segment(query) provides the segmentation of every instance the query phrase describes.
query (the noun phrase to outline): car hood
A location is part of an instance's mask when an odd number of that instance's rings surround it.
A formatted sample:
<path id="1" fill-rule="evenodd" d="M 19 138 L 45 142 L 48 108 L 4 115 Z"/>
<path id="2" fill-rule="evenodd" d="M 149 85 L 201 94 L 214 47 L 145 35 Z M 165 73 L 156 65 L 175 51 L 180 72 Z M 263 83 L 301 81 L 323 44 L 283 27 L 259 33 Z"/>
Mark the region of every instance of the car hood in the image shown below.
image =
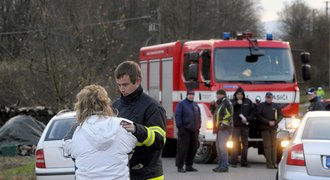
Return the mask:
<path id="1" fill-rule="evenodd" d="M 304 155 L 305 157 L 307 171 L 309 175 L 314 176 L 330 177 L 330 168 L 326 166 L 326 159 L 327 155 L 329 158 L 330 154 L 330 140 L 303 140 Z"/>
<path id="2" fill-rule="evenodd" d="M 121 128 L 119 119 L 114 117 L 110 117 L 102 116 L 92 115 L 85 121 L 81 127 L 81 130 L 85 131 L 87 133 L 84 133 L 88 141 L 99 150 L 106 150 L 110 148 L 114 141 L 116 137 L 118 130 Z"/>

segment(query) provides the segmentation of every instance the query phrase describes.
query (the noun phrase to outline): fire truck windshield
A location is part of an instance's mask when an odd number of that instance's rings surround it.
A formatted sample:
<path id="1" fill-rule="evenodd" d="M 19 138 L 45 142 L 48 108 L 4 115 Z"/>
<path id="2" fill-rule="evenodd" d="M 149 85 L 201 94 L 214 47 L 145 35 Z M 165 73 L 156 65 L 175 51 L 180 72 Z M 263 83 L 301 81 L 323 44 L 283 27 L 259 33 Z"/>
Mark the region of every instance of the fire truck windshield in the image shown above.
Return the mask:
<path id="1" fill-rule="evenodd" d="M 216 48 L 214 54 L 214 65 L 215 81 L 220 82 L 229 82 L 252 83 L 274 83 L 278 82 L 285 83 L 293 82 L 295 77 L 294 72 L 294 67 L 291 53 L 289 49 L 281 48 L 259 48 L 264 51 L 265 55 L 263 56 L 259 56 L 257 62 L 246 62 L 246 57 L 250 55 L 249 48 Z"/>

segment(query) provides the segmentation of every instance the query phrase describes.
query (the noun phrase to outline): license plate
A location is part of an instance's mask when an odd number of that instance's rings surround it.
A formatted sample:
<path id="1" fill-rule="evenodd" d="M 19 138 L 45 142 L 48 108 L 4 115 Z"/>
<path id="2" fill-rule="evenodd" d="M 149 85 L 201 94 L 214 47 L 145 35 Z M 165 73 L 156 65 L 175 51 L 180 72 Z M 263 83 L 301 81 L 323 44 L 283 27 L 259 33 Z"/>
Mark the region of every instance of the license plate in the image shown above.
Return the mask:
<path id="1" fill-rule="evenodd" d="M 326 165 L 329 169 L 330 167 L 330 156 L 327 156 L 326 161 Z"/>

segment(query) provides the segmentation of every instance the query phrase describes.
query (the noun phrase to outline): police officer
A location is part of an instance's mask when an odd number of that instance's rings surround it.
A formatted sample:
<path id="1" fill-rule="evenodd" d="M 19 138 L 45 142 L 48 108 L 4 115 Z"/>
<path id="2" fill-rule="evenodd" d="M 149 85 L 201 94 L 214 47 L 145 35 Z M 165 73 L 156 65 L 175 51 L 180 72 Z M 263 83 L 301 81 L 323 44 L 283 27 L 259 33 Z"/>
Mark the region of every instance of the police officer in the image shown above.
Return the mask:
<path id="1" fill-rule="evenodd" d="M 313 88 L 309 88 L 306 92 L 307 97 L 310 102 L 310 104 L 307 110 L 308 111 L 324 111 L 325 109 L 325 107 L 322 102 L 321 103 L 318 97 L 317 98 L 316 90 L 312 87 Z"/>

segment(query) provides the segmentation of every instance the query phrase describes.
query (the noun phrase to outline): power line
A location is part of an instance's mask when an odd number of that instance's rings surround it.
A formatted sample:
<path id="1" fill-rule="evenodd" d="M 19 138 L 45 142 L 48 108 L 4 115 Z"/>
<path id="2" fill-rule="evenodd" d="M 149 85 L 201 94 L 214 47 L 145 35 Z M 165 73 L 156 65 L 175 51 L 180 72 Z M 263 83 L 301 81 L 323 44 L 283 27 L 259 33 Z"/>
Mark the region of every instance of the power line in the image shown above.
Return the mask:
<path id="1" fill-rule="evenodd" d="M 145 19 L 149 19 L 152 17 L 150 16 L 143 16 L 139 17 L 129 18 L 124 19 L 111 21 L 107 22 L 102 22 L 87 24 L 80 25 L 80 27 L 84 27 L 100 25 L 109 24 L 113 24 L 123 22 L 133 21 L 138 20 Z M 25 31 L 20 31 L 4 32 L 0 32 L 0 36 L 5 35 L 23 34 L 36 33 L 45 31 L 43 30 L 27 30 Z M 70 29 L 75 27 L 77 26 L 65 26 L 63 27 L 53 28 L 47 29 L 51 31 L 63 30 Z"/>

